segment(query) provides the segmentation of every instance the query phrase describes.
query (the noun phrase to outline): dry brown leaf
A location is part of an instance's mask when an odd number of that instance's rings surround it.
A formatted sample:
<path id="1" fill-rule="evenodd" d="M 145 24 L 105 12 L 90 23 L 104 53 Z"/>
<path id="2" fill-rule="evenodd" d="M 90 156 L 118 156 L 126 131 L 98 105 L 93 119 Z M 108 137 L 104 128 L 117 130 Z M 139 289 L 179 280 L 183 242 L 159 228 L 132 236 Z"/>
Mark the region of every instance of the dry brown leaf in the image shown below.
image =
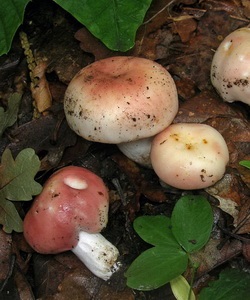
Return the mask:
<path id="1" fill-rule="evenodd" d="M 75 36 L 76 40 L 80 42 L 80 48 L 87 53 L 92 53 L 95 58 L 95 60 L 99 60 L 108 57 L 117 55 L 116 52 L 112 51 L 105 46 L 102 42 L 90 33 L 86 27 L 83 27 L 76 32 L 74 36 Z"/>
<path id="2" fill-rule="evenodd" d="M 198 267 L 196 275 L 199 277 L 209 272 L 218 266 L 228 261 L 234 257 L 238 256 L 242 251 L 242 244 L 239 240 L 234 240 L 230 242 L 226 242 L 226 243 L 220 251 L 217 247 L 222 240 L 213 239 L 211 238 L 204 248 L 198 252 L 191 255 L 191 259 L 193 263 L 197 263 Z M 192 276 L 192 274 L 188 272 L 192 272 L 189 268 L 186 273 L 186 276 Z"/>

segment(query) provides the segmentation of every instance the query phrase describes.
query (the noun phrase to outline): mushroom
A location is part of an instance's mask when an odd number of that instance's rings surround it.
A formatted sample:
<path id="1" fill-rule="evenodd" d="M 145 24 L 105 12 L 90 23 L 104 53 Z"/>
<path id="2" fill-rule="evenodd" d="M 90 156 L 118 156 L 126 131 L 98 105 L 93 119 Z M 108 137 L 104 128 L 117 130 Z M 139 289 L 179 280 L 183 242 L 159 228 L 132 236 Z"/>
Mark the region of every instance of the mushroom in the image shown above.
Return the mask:
<path id="1" fill-rule="evenodd" d="M 26 240 L 35 251 L 42 254 L 54 254 L 70 250 L 97 276 L 107 281 L 119 267 L 117 260 L 119 254 L 118 249 L 102 236 L 100 232 L 106 225 L 108 220 L 109 198 L 108 191 L 104 183 L 101 178 L 92 172 L 84 168 L 75 166 L 69 166 L 61 169 L 54 173 L 45 183 L 41 194 L 36 197 L 32 206 L 24 218 L 24 236 Z"/>
<path id="2" fill-rule="evenodd" d="M 240 28 L 228 35 L 219 46 L 216 51 L 213 58 L 211 68 L 211 82 L 224 101 L 229 102 L 240 101 L 250 105 L 250 35 L 250 28 Z"/>
<path id="3" fill-rule="evenodd" d="M 176 188 L 188 190 L 199 189 L 205 188 L 214 184 L 224 176 L 226 164 L 229 162 L 229 152 L 225 140 L 219 132 L 211 126 L 203 124 L 187 123 L 180 123 L 171 125 L 156 136 L 152 142 L 151 155 L 151 161 L 154 170 L 160 179 L 165 183 Z"/>
<path id="4" fill-rule="evenodd" d="M 90 141 L 113 144 L 117 144 L 121 151 L 126 147 L 126 143 L 136 141 L 143 140 L 143 144 L 148 144 L 144 139 L 150 138 L 164 129 L 171 124 L 178 110 L 178 97 L 175 84 L 171 76 L 165 68 L 156 62 L 143 58 L 127 56 L 119 56 L 103 59 L 95 62 L 82 69 L 70 82 L 65 93 L 64 104 L 64 109 L 67 121 L 72 130 L 82 137 Z M 140 154 L 143 149 L 145 149 L 148 160 L 150 152 L 148 147 L 141 147 Z M 131 153 L 130 158 L 136 159 L 134 153 Z M 139 142 L 137 142 L 135 151 L 137 151 Z M 132 151 L 130 146 L 127 155 Z"/>

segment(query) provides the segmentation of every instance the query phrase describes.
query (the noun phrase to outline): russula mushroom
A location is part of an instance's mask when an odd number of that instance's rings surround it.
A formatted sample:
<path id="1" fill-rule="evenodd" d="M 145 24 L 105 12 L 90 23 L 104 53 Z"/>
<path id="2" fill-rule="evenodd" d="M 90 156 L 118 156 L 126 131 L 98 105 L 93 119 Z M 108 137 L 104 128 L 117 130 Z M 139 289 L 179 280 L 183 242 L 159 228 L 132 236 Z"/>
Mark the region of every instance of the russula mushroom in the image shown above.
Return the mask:
<path id="1" fill-rule="evenodd" d="M 226 165 L 229 160 L 229 152 L 225 140 L 219 132 L 211 126 L 203 124 L 187 123 L 178 123 L 171 125 L 156 136 L 152 142 L 151 155 L 151 160 L 154 171 L 163 182 L 176 188 L 187 190 L 200 189 L 205 188 L 214 184 L 223 177 Z"/>
<path id="2" fill-rule="evenodd" d="M 104 183 L 101 178 L 92 172 L 84 168 L 75 166 L 69 166 L 61 169 L 54 173 L 45 183 L 41 194 L 36 197 L 32 206 L 25 216 L 24 223 L 24 237 L 33 249 L 39 253 L 46 254 L 54 254 L 70 250 L 97 276 L 105 280 L 109 279 L 113 272 L 117 270 L 119 266 L 117 259 L 119 254 L 118 249 L 103 237 L 100 232 L 106 225 L 108 220 L 109 198 L 108 191 Z"/>
<path id="3" fill-rule="evenodd" d="M 157 134 L 171 124 L 178 110 L 178 98 L 175 84 L 171 76 L 165 68 L 156 62 L 144 58 L 121 56 L 103 59 L 95 62 L 82 69 L 72 80 L 69 84 L 65 93 L 64 104 L 64 109 L 67 121 L 72 130 L 82 137 L 90 141 L 113 144 L 117 144 L 121 151 L 126 147 L 126 143 L 151 137 Z M 146 146 L 147 155 L 149 159 L 149 151 Z M 136 158 L 132 152 L 131 155 L 136 162 Z M 135 147 L 138 149 L 138 142 Z M 127 153 L 132 151 L 130 146 L 130 150 Z"/>
<path id="4" fill-rule="evenodd" d="M 250 35 L 250 28 L 240 28 L 228 35 L 222 42 L 217 49 L 212 60 L 211 71 L 211 82 L 224 101 L 229 102 L 240 101 L 250 105 Z"/>

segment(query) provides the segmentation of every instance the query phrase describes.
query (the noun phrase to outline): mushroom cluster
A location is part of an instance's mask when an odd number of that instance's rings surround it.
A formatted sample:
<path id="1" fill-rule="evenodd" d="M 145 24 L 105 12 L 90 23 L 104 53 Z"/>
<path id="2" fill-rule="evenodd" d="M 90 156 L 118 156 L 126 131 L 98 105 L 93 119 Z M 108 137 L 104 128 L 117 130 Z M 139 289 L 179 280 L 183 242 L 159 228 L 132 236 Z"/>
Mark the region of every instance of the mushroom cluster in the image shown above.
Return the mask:
<path id="1" fill-rule="evenodd" d="M 31 247 L 39 253 L 46 254 L 53 254 L 63 252 L 71 249 L 85 265 L 97 276 L 105 280 L 109 279 L 113 272 L 117 270 L 119 266 L 117 259 L 119 254 L 118 249 L 101 235 L 100 233 L 106 226 L 108 220 L 109 200 L 108 190 L 100 177 L 85 168 L 73 166 L 69 166 L 61 169 L 54 173 L 46 182 L 43 187 L 41 194 L 36 197 L 31 208 L 27 213 L 25 217 L 23 226 L 24 230 L 24 237 Z"/>
<path id="2" fill-rule="evenodd" d="M 228 35 L 222 42 L 217 49 L 214 55 L 211 67 L 211 82 L 224 101 L 229 102 L 240 101 L 250 105 L 250 35 L 250 28 L 245 27 L 236 30 Z"/>
<path id="3" fill-rule="evenodd" d="M 178 97 L 176 87 L 172 78 L 165 68 L 155 62 L 142 58 L 117 56 L 97 61 L 84 68 L 72 79 L 65 93 L 64 106 L 66 118 L 70 127 L 79 135 L 88 140 L 97 142 L 117 144 L 121 151 L 131 159 L 147 167 L 152 167 L 163 182 L 180 189 L 198 189 L 207 187 L 214 184 L 223 176 L 229 157 L 227 146 L 221 134 L 213 128 L 207 125 L 197 124 L 171 124 L 178 111 Z M 107 223 L 109 202 L 107 189 L 101 178 L 88 170 L 80 167 L 70 166 L 61 169 L 52 175 L 46 182 L 40 195 L 36 197 L 32 206 L 26 215 L 24 221 L 24 235 L 27 241 L 37 252 L 46 254 L 72 250 L 95 275 L 106 280 L 119 268 L 118 258 L 119 250 L 103 237 L 100 233 Z"/>
<path id="4" fill-rule="evenodd" d="M 152 167 L 163 181 L 175 187 L 182 189 L 197 189 L 206 187 L 215 183 L 223 176 L 229 155 L 225 141 L 219 132 L 209 126 L 194 124 L 171 125 L 178 111 L 178 95 L 174 81 L 166 69 L 157 63 L 147 59 L 135 57 L 124 57 L 118 56 L 104 59 L 93 63 L 84 68 L 72 79 L 65 93 L 64 105 L 65 113 L 69 126 L 79 135 L 88 140 L 97 142 L 117 144 L 118 148 L 128 157 L 134 161 L 146 167 Z M 172 137 L 174 129 L 179 137 L 177 145 L 177 139 L 167 137 L 168 133 Z M 190 144 L 190 148 L 181 146 Z M 160 171 L 164 169 L 164 174 Z"/>

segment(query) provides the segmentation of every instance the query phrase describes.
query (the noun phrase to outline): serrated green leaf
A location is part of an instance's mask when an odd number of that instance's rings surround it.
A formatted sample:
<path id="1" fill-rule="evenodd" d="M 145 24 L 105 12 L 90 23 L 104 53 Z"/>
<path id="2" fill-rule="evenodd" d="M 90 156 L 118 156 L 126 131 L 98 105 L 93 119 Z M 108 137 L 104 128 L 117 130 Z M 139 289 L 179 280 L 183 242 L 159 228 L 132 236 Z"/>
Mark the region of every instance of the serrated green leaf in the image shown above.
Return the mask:
<path id="1" fill-rule="evenodd" d="M 166 246 L 157 246 L 149 249 L 144 252 L 134 260 L 125 274 L 127 281 L 127 285 L 132 288 L 140 290 L 152 290 L 164 285 L 184 272 L 187 267 L 188 260 L 188 256 L 181 248 Z"/>
<path id="2" fill-rule="evenodd" d="M 234 269 L 224 269 L 220 274 L 219 279 L 209 284 L 209 287 L 203 288 L 198 298 L 200 300 L 223 300 L 250 299 L 250 274 L 240 270 Z"/>
<path id="3" fill-rule="evenodd" d="M 141 217 L 136 218 L 133 224 L 135 230 L 140 237 L 146 242 L 155 246 L 158 245 L 170 245 L 178 247 L 179 245 L 172 233 L 170 226 L 171 226 L 171 219 L 165 216 L 143 216 Z"/>
<path id="4" fill-rule="evenodd" d="M 209 239 L 211 233 L 213 222 L 213 216 L 212 209 L 209 203 L 204 196 L 199 196 L 193 195 L 189 195 L 180 198 L 177 202 L 173 210 L 171 218 L 172 232 L 176 239 L 185 250 L 189 253 L 191 253 L 200 249 L 206 244 Z"/>
<path id="5" fill-rule="evenodd" d="M 19 215 L 13 203 L 5 199 L 3 194 L 0 190 L 0 222 L 3 226 L 3 230 L 7 233 L 11 233 L 13 230 L 17 232 L 21 232 L 23 231 L 22 220 Z"/>
<path id="6" fill-rule="evenodd" d="M 25 8 L 28 3 L 31 0 L 1 0 L 0 13 L 0 56 L 7 53 L 10 49 L 13 38 L 19 26 L 22 24 L 24 15 Z"/>
<path id="7" fill-rule="evenodd" d="M 136 32 L 138 28 L 142 23 L 145 15 L 152 1 L 153 0 L 117 0 L 113 1 L 107 0 L 100 0 L 96 1 L 90 0 L 80 0 L 76 1 L 60 0 L 53 0 L 76 18 L 80 22 L 87 27 L 90 32 L 104 43 L 109 49 L 117 51 L 126 51 L 130 49 L 134 46 Z"/>
<path id="8" fill-rule="evenodd" d="M 245 167 L 249 169 L 250 169 L 250 161 L 248 160 L 243 160 L 239 162 L 240 165 Z"/>
<path id="9" fill-rule="evenodd" d="M 1 107 L 0 108 L 0 138 L 1 138 L 4 131 L 7 127 L 11 126 L 16 122 L 17 118 L 18 111 L 20 102 L 22 95 L 18 93 L 13 93 L 8 100 L 8 107 L 6 111 Z"/>
<path id="10" fill-rule="evenodd" d="M 21 151 L 14 160 L 10 150 L 8 148 L 3 152 L 1 161 L 0 170 L 0 189 L 2 194 L 4 195 L 5 199 L 19 201 L 31 200 L 33 195 L 36 195 L 40 193 L 42 189 L 42 186 L 34 180 L 34 178 L 40 167 L 40 161 L 38 157 L 33 149 L 28 148 Z"/>

